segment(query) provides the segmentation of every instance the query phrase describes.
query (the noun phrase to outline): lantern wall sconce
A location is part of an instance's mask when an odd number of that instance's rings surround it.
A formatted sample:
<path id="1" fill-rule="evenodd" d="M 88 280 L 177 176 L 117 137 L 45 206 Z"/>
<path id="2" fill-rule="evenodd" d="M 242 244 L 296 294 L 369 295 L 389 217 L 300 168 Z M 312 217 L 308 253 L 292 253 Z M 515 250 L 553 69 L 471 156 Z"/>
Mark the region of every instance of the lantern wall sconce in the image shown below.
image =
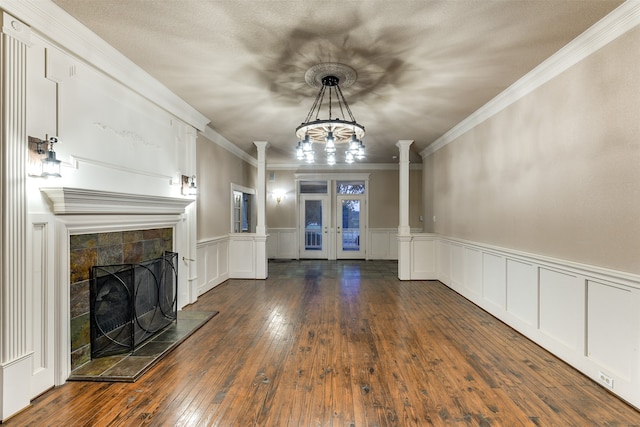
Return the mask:
<path id="1" fill-rule="evenodd" d="M 185 196 L 193 196 L 197 195 L 197 187 L 195 183 L 196 178 L 194 174 L 191 177 L 184 175 L 181 176 L 182 185 L 181 190 L 181 194 Z"/>
<path id="2" fill-rule="evenodd" d="M 29 175 L 47 178 L 50 177 L 61 177 L 60 169 L 61 161 L 57 159 L 54 149 L 54 144 L 59 142 L 58 136 L 50 136 L 43 140 L 32 137 L 28 137 L 29 153 Z"/>

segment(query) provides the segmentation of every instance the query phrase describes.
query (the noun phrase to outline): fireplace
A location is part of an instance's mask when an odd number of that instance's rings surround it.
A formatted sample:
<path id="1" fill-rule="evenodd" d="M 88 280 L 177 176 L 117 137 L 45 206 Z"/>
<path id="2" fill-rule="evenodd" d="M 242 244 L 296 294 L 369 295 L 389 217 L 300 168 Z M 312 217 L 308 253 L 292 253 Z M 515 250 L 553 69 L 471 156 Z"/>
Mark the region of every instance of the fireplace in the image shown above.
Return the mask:
<path id="1" fill-rule="evenodd" d="M 145 264 L 155 259 L 160 258 L 167 252 L 172 252 L 174 245 L 174 233 L 172 228 L 157 228 L 151 229 L 103 232 L 71 235 L 69 240 L 70 246 L 70 318 L 71 370 L 73 371 L 91 360 L 93 350 L 91 344 L 91 282 L 90 278 L 92 267 L 99 265 L 124 265 Z"/>
<path id="2" fill-rule="evenodd" d="M 95 266 L 91 267 L 90 295 L 91 358 L 97 358 L 117 354 L 132 352 L 147 340 L 177 320 L 177 284 L 178 280 L 177 261 L 177 252 L 165 252 L 163 256 L 142 263 Z"/>
<path id="3" fill-rule="evenodd" d="M 47 320 L 54 324 L 53 345 L 50 340 L 43 344 L 51 345 L 52 361 L 47 360 L 53 367 L 56 385 L 63 385 L 73 371 L 91 361 L 90 328 L 90 290 L 89 279 L 91 267 L 97 265 L 140 263 L 162 256 L 165 251 L 179 252 L 180 267 L 177 303 L 178 308 L 195 300 L 197 281 L 188 279 L 195 276 L 195 264 L 186 260 L 195 257 L 195 207 L 193 198 L 115 192 L 69 187 L 41 187 L 40 190 L 48 201 L 55 216 L 55 221 L 45 218 L 45 225 L 52 225 L 49 232 L 41 238 L 41 245 L 58 244 L 57 258 L 58 271 L 55 281 L 56 290 L 46 295 L 56 295 L 55 309 Z M 41 259 L 43 271 L 54 264 L 54 259 Z"/>

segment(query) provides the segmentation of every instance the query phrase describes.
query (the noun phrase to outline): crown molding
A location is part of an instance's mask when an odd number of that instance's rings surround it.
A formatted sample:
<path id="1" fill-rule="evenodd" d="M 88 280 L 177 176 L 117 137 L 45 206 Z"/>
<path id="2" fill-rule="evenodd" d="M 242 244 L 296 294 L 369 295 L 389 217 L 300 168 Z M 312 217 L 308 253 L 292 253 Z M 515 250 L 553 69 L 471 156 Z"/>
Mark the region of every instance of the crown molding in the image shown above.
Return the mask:
<path id="1" fill-rule="evenodd" d="M 442 148 L 462 135 L 498 113 L 587 57 L 640 24 L 640 2 L 636 0 L 628 0 L 550 57 L 498 95 L 455 126 L 419 153 L 425 158 Z"/>
<path id="2" fill-rule="evenodd" d="M 216 131 L 209 126 L 207 126 L 202 130 L 201 129 L 200 134 L 210 141 L 213 142 L 223 148 L 235 155 L 244 161 L 250 164 L 255 167 L 259 166 L 258 165 L 257 159 L 253 157 L 238 147 Z"/>
<path id="3" fill-rule="evenodd" d="M 183 214 L 187 205 L 192 203 L 195 199 L 144 195 L 65 187 L 46 187 L 39 190 L 46 195 L 52 205 L 52 209 L 55 214 Z"/>
<path id="4" fill-rule="evenodd" d="M 337 171 L 341 172 L 360 171 L 389 170 L 398 170 L 400 166 L 396 163 L 369 163 L 337 164 L 332 166 L 320 164 L 279 163 L 271 163 L 267 164 L 267 170 L 282 170 L 305 171 L 305 170 L 327 172 Z M 424 166 L 420 163 L 411 163 L 408 167 L 412 170 L 422 170 Z"/>
<path id="5" fill-rule="evenodd" d="M 176 117 L 199 130 L 204 129 L 209 120 L 203 115 L 130 60 L 51 1 L 25 0 L 0 0 L 0 8 L 10 13 L 15 17 L 31 27 L 32 32 L 37 33 L 64 51 L 71 54 L 80 61 L 97 69 Z"/>

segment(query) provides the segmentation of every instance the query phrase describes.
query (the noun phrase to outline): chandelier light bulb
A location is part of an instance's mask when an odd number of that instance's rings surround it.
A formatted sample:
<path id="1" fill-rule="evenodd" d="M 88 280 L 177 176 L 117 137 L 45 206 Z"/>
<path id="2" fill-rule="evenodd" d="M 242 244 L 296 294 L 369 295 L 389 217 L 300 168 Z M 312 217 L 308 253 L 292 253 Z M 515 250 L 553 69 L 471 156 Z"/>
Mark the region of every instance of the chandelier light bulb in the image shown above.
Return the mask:
<path id="1" fill-rule="evenodd" d="M 335 143 L 335 139 L 332 131 L 329 131 L 326 136 L 325 140 L 327 144 L 333 144 Z"/>
<path id="2" fill-rule="evenodd" d="M 305 154 L 305 161 L 308 163 L 314 163 L 314 153 L 311 151 L 310 151 Z"/>
<path id="3" fill-rule="evenodd" d="M 349 151 L 354 154 L 357 153 L 360 147 L 361 143 L 357 138 L 355 134 L 355 132 L 352 136 L 352 138 L 349 144 Z"/>
<path id="4" fill-rule="evenodd" d="M 309 137 L 309 135 L 306 135 L 304 141 L 302 141 L 302 148 L 305 153 L 308 152 L 312 151 L 312 143 Z"/>
<path id="5" fill-rule="evenodd" d="M 334 139 L 331 137 L 327 137 L 327 139 L 325 145 L 325 151 L 328 153 L 335 153 L 336 149 Z M 330 134 L 332 133 L 330 132 L 329 132 Z"/>
<path id="6" fill-rule="evenodd" d="M 351 151 L 347 151 L 346 153 L 345 160 L 346 163 L 350 163 L 349 164 L 354 162 L 354 156 Z"/>

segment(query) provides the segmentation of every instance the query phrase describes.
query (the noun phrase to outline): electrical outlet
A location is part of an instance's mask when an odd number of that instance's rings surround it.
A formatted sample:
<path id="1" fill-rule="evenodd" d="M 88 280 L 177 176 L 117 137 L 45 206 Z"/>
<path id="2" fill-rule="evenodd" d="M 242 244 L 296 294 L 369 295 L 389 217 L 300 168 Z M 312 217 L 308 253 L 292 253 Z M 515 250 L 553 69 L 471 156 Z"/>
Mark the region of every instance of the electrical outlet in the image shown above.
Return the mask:
<path id="1" fill-rule="evenodd" d="M 599 380 L 606 386 L 611 389 L 613 389 L 614 381 L 613 383 L 613 378 L 612 378 L 600 371 L 599 372 Z"/>

